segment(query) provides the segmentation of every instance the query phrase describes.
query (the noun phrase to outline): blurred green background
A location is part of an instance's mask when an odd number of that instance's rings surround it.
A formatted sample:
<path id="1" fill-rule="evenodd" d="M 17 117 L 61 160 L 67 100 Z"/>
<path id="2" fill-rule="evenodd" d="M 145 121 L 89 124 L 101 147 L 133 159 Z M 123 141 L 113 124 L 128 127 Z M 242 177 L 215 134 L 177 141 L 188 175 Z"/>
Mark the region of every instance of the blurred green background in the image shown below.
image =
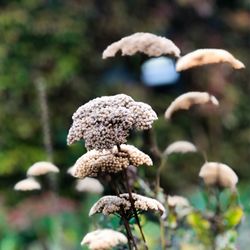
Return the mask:
<path id="1" fill-rule="evenodd" d="M 239 175 L 245 207 L 249 207 L 250 156 L 249 152 L 250 140 L 250 69 L 250 2 L 246 0 L 217 0 L 182 0 L 170 1 L 156 0 L 116 1 L 68 0 L 14 0 L 0 2 L 0 210 L 4 219 L 0 219 L 0 240 L 5 239 L 0 245 L 1 249 L 42 249 L 38 246 L 28 245 L 23 248 L 16 248 L 15 241 L 33 242 L 32 229 L 20 237 L 20 230 L 7 229 L 9 213 L 19 209 L 20 204 L 29 196 L 14 192 L 13 187 L 16 182 L 25 176 L 25 172 L 34 162 L 48 159 L 43 143 L 41 112 L 36 84 L 37 80 L 42 80 L 46 86 L 53 147 L 54 162 L 61 170 L 58 179 L 58 193 L 66 199 L 68 206 L 57 213 L 59 220 L 64 220 L 71 241 L 69 250 L 73 243 L 76 250 L 80 246 L 71 239 L 79 239 L 87 230 L 88 218 L 80 213 L 81 209 L 88 213 L 81 206 L 82 195 L 76 194 L 73 187 L 75 181 L 65 172 L 85 150 L 82 142 L 69 147 L 66 144 L 66 136 L 71 123 L 71 116 L 78 107 L 89 100 L 98 96 L 125 93 L 137 100 L 150 104 L 160 117 L 154 126 L 160 149 L 164 150 L 168 144 L 176 140 L 190 140 L 206 153 L 208 161 L 221 161 L 232 167 Z M 208 66 L 190 70 L 181 74 L 179 80 L 172 85 L 148 86 L 141 80 L 141 64 L 149 58 L 141 55 L 102 60 L 102 51 L 111 43 L 125 36 L 140 31 L 165 36 L 174 41 L 184 54 L 199 48 L 223 48 L 231 52 L 246 65 L 246 70 L 234 71 L 226 65 Z M 172 157 L 169 162 L 168 170 L 163 173 L 162 182 L 167 192 L 193 194 L 195 186 L 199 184 L 198 171 L 204 160 L 202 156 L 188 156 L 179 159 Z M 197 107 L 187 112 L 178 112 L 169 123 L 163 119 L 164 111 L 173 99 L 182 93 L 191 90 L 208 91 L 220 100 L 220 109 L 202 108 Z M 132 135 L 129 141 L 140 147 L 142 143 L 141 135 L 137 133 Z M 56 227 L 49 218 L 36 225 L 45 228 Z M 150 178 L 154 178 L 154 171 L 144 173 Z M 7 230 L 11 231 L 6 241 Z M 88 197 L 83 197 L 88 204 Z M 60 217 L 60 212 L 66 215 Z"/>

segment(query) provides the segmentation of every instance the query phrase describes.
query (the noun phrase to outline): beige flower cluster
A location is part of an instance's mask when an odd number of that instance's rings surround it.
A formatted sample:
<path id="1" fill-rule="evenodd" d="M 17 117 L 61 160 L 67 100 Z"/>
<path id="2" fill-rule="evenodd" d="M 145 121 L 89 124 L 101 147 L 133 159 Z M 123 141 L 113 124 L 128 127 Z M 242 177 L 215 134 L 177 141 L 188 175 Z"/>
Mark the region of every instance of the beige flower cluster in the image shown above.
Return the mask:
<path id="1" fill-rule="evenodd" d="M 27 173 L 28 176 L 36 176 L 43 175 L 49 173 L 58 173 L 59 171 L 59 170 L 53 163 L 44 161 L 34 163 L 28 170 Z"/>
<path id="2" fill-rule="evenodd" d="M 84 192 L 100 194 L 104 191 L 104 188 L 102 184 L 96 179 L 88 177 L 85 178 L 81 180 L 77 180 L 76 186 L 76 190 L 79 192 Z"/>
<path id="3" fill-rule="evenodd" d="M 151 158 L 147 155 L 135 147 L 131 145 L 125 145 L 123 143 L 120 147 L 121 151 L 118 151 L 118 149 L 115 145 L 112 150 L 105 150 L 99 151 L 94 149 L 89 151 L 77 160 L 74 166 L 74 171 L 73 175 L 78 178 L 83 178 L 87 176 L 92 176 L 90 177 L 96 176 L 100 173 L 116 173 L 126 168 L 130 165 L 137 166 L 135 167 L 145 164 L 150 166 L 153 164 Z"/>
<path id="4" fill-rule="evenodd" d="M 177 71 L 181 71 L 198 66 L 205 65 L 205 64 L 224 63 L 229 63 L 232 67 L 236 69 L 240 69 L 245 68 L 244 64 L 233 56 L 232 54 L 225 50 L 221 49 L 199 49 L 189 53 L 182 57 L 177 61 L 176 68 Z"/>
<path id="5" fill-rule="evenodd" d="M 108 250 L 122 244 L 127 244 L 128 241 L 126 236 L 123 234 L 119 232 L 109 229 L 100 229 L 86 234 L 81 243 L 81 245 L 88 245 L 89 249 L 92 250 Z"/>
<path id="6" fill-rule="evenodd" d="M 125 37 L 118 41 L 113 43 L 107 47 L 103 53 L 103 59 L 110 57 L 114 57 L 119 50 L 121 50 L 123 56 L 127 55 L 131 56 L 139 52 L 146 54 L 149 56 L 153 56 L 157 57 L 161 55 L 170 55 L 176 57 L 180 57 L 180 49 L 170 40 L 164 37 L 159 36 L 149 33 L 138 32 L 126 37 Z"/>
<path id="7" fill-rule="evenodd" d="M 197 149 L 195 145 L 187 141 L 177 141 L 172 143 L 166 148 L 166 150 L 164 152 L 165 155 L 169 155 L 173 153 L 184 153 L 193 152 L 197 152 Z"/>
<path id="8" fill-rule="evenodd" d="M 123 194 L 118 195 L 120 196 L 105 196 L 98 200 L 92 207 L 89 213 L 89 217 L 97 213 L 102 213 L 106 215 L 122 212 L 121 211 L 122 206 L 125 212 L 131 210 L 131 204 L 128 192 Z M 163 205 L 158 201 L 155 199 L 147 197 L 137 194 L 133 193 L 132 196 L 136 210 L 145 211 L 156 211 L 160 212 L 161 215 L 165 213 L 165 209 Z"/>
<path id="9" fill-rule="evenodd" d="M 173 113 L 176 111 L 181 110 L 179 109 L 187 110 L 192 106 L 198 104 L 203 104 L 210 103 L 216 106 L 220 105 L 219 104 L 218 100 L 213 96 L 206 92 L 188 92 L 184 94 L 183 94 L 178 97 L 172 102 L 168 108 L 165 113 L 165 117 L 166 119 L 170 119 Z"/>
<path id="10" fill-rule="evenodd" d="M 150 129 L 153 123 L 157 118 L 157 116 L 150 106 L 144 103 L 135 101 L 130 97 L 124 94 L 120 94 L 113 96 L 106 96 L 94 99 L 79 108 L 73 115 L 73 123 L 69 131 L 67 139 L 67 143 L 70 144 L 81 139 L 85 140 L 86 149 L 110 149 L 115 145 L 125 143 L 131 129 L 135 129 L 139 130 Z"/>
<path id="11" fill-rule="evenodd" d="M 40 190 L 41 188 L 41 187 L 40 183 L 33 178 L 31 177 L 24 179 L 16 183 L 14 187 L 14 190 L 21 191 L 25 191 Z"/>
<path id="12" fill-rule="evenodd" d="M 199 175 L 204 181 L 206 185 L 212 186 L 215 185 L 219 185 L 220 187 L 227 188 L 234 190 L 238 181 L 238 178 L 236 174 L 230 167 L 225 164 L 220 163 L 216 162 L 206 162 L 201 168 Z"/>

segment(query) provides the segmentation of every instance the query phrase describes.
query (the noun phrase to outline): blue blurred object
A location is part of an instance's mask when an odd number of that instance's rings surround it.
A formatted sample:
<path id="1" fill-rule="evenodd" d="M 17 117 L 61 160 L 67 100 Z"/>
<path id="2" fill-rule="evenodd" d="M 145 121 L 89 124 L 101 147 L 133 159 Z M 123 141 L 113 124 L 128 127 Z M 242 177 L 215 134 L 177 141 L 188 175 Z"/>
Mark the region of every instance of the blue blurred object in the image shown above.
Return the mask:
<path id="1" fill-rule="evenodd" d="M 150 59 L 143 63 L 143 64 L 141 68 L 141 79 L 144 83 L 145 85 L 150 86 L 170 85 L 175 84 L 178 80 L 180 76 L 180 75 L 175 69 L 175 64 L 173 60 L 169 58 L 165 57 L 157 57 L 159 58 L 154 58 Z"/>

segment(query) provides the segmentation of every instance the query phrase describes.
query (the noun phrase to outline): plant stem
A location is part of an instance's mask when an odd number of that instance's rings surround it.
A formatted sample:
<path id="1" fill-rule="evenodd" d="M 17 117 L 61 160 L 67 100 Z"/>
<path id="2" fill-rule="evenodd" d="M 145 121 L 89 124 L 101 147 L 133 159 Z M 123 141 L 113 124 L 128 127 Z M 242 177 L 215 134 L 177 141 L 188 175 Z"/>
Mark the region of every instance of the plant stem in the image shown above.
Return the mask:
<path id="1" fill-rule="evenodd" d="M 160 190 L 160 176 L 161 172 L 167 161 L 167 157 L 163 157 L 161 160 L 160 166 L 158 167 L 156 175 L 156 186 L 155 188 L 156 198 Z"/>
<path id="2" fill-rule="evenodd" d="M 146 240 L 142 229 L 138 215 L 136 209 L 134 205 L 134 198 L 133 200 L 131 189 L 129 184 L 128 177 L 126 169 L 123 169 L 124 176 L 127 188 L 128 194 L 129 194 L 129 198 L 131 205 L 135 218 L 137 224 L 139 228 L 140 232 L 141 235 L 145 246 L 145 249 L 148 249 L 146 242 Z"/>

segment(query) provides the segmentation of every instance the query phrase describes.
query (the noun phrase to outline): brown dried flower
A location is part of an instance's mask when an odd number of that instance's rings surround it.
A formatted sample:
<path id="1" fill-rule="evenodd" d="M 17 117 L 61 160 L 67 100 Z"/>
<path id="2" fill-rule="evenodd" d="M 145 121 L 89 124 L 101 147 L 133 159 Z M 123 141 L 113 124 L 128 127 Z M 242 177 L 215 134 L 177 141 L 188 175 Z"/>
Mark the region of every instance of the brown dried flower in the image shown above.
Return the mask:
<path id="1" fill-rule="evenodd" d="M 170 40 L 164 37 L 159 36 L 149 33 L 138 32 L 129 36 L 125 37 L 118 41 L 113 43 L 107 47 L 103 53 L 103 59 L 110 57 L 114 57 L 119 50 L 123 51 L 122 52 L 122 56 L 128 55 L 130 56 L 135 54 L 139 52 L 146 54 L 149 56 L 155 56 L 157 57 L 163 55 L 170 55 L 176 57 L 180 57 L 180 49 Z"/>
<path id="2" fill-rule="evenodd" d="M 92 176 L 90 177 L 96 176 L 100 173 L 116 173 L 126 168 L 130 165 L 136 166 L 137 167 L 144 164 L 149 165 L 149 166 L 153 164 L 151 158 L 147 155 L 135 147 L 131 145 L 126 145 L 122 144 L 120 147 L 121 151 L 118 151 L 118 149 L 115 145 L 112 150 L 105 150 L 99 151 L 94 149 L 89 151 L 78 159 L 74 165 L 75 171 L 73 175 L 78 178 L 84 178 L 87 176 Z"/>
<path id="3" fill-rule="evenodd" d="M 24 179 L 16 183 L 14 187 L 14 190 L 21 191 L 28 191 L 37 190 L 41 189 L 41 187 L 40 183 L 33 178 L 29 177 L 29 178 Z"/>
<path id="4" fill-rule="evenodd" d="M 141 102 L 136 102 L 130 97 L 124 94 L 121 94 L 113 96 L 106 96 L 94 99 L 79 108 L 73 115 L 73 123 L 68 134 L 67 143 L 70 144 L 81 139 L 85 140 L 86 149 L 110 149 L 115 145 L 125 143 L 131 129 L 135 129 L 139 130 L 150 129 L 153 123 L 157 118 L 156 114 L 149 105 Z"/>
<path id="5" fill-rule="evenodd" d="M 57 173 L 59 172 L 59 170 L 55 165 L 50 162 L 42 161 L 38 162 L 37 162 L 30 167 L 27 172 L 27 175 L 30 176 L 37 176 L 46 174 L 50 172 Z"/>
<path id="6" fill-rule="evenodd" d="M 87 244 L 90 249 L 93 250 L 108 250 L 113 248 L 121 244 L 127 244 L 128 241 L 126 236 L 123 234 L 119 232 L 109 229 L 100 229 L 86 234 L 81 243 L 81 245 L 83 245 Z"/>
<path id="7" fill-rule="evenodd" d="M 216 162 L 206 162 L 201 168 L 199 175 L 204 181 L 208 186 L 218 185 L 225 188 L 231 188 L 233 191 L 236 187 L 236 185 L 238 181 L 238 178 L 235 172 L 228 166 L 224 164 Z"/>
<path id="8" fill-rule="evenodd" d="M 168 146 L 164 152 L 165 155 L 169 155 L 173 153 L 184 153 L 193 152 L 197 152 L 197 149 L 195 145 L 187 141 L 176 141 Z"/>
<path id="9" fill-rule="evenodd" d="M 165 113 L 165 117 L 166 119 L 170 119 L 173 113 L 178 110 L 182 109 L 187 110 L 193 105 L 198 104 L 203 104 L 210 103 L 214 105 L 218 106 L 219 104 L 218 100 L 213 96 L 206 92 L 189 92 L 184 94 L 183 94 L 178 97 L 172 102 L 168 108 Z"/>
<path id="10" fill-rule="evenodd" d="M 76 186 L 76 190 L 79 192 L 86 192 L 100 194 L 103 192 L 104 188 L 102 184 L 96 179 L 88 177 L 85 178 L 81 180 L 77 180 Z"/>
<path id="11" fill-rule="evenodd" d="M 232 54 L 225 50 L 221 49 L 199 49 L 189 53 L 182 57 L 177 61 L 176 68 L 177 71 L 182 71 L 190 68 L 207 64 L 222 63 L 229 63 L 233 68 L 238 69 L 245 68 L 244 64 L 240 61 L 235 58 Z"/>
<path id="12" fill-rule="evenodd" d="M 102 213 L 106 215 L 122 212 L 121 211 L 122 206 L 125 212 L 131 210 L 131 204 L 128 192 L 123 194 L 118 195 L 120 196 L 105 196 L 98 200 L 92 207 L 89 213 L 89 217 L 97 213 Z M 165 213 L 165 209 L 161 203 L 155 199 L 147 197 L 137 194 L 133 193 L 132 196 L 134 201 L 134 205 L 136 209 L 136 210 L 145 211 L 156 211 L 160 212 L 161 215 Z"/>

